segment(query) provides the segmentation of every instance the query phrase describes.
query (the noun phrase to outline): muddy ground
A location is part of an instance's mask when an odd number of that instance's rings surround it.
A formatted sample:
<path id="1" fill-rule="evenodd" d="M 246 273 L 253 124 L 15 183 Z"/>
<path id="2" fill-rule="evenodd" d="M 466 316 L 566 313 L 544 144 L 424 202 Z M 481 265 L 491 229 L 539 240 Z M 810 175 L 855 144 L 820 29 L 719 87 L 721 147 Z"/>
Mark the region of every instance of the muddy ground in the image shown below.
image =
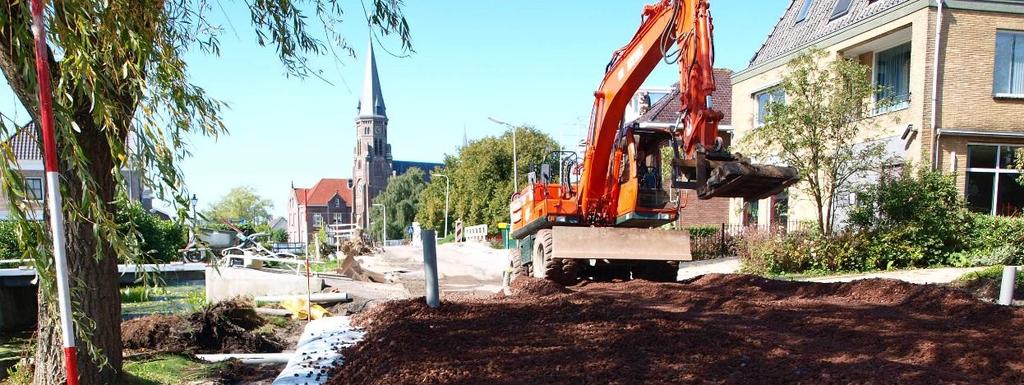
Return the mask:
<path id="1" fill-rule="evenodd" d="M 1024 384 L 1024 310 L 1000 307 L 977 300 L 962 291 L 931 285 L 918 285 L 879 279 L 829 284 L 775 281 L 744 275 L 708 275 L 681 283 L 654 283 L 642 281 L 619 283 L 586 283 L 567 289 L 527 278 L 516 279 L 513 295 L 449 300 L 438 311 L 427 308 L 421 299 L 394 301 L 376 307 L 356 319 L 369 329 L 364 341 L 345 351 L 346 363 L 333 374 L 330 384 L 659 384 L 682 383 L 740 384 Z"/>

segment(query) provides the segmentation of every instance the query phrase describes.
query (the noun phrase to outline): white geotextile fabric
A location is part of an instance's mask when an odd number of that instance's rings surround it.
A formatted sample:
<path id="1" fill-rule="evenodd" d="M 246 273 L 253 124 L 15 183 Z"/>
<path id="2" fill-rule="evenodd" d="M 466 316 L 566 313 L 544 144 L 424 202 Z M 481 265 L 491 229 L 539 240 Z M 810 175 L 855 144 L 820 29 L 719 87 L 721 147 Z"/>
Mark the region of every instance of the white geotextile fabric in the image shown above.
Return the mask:
<path id="1" fill-rule="evenodd" d="M 282 372 L 274 381 L 272 385 L 320 385 L 326 382 L 331 369 L 341 364 L 343 360 L 340 350 L 354 344 L 363 338 L 364 333 L 362 329 L 351 326 L 350 317 L 338 316 L 311 321 L 305 328 L 298 342 L 296 351 Z"/>

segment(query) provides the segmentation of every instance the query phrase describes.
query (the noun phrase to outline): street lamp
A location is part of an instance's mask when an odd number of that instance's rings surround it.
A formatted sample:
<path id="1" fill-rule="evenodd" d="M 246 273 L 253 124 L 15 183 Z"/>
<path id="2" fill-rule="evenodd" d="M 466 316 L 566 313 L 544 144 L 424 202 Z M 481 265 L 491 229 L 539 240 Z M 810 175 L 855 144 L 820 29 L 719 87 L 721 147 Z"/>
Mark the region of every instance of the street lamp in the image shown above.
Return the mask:
<path id="1" fill-rule="evenodd" d="M 514 193 L 519 192 L 517 179 L 518 173 L 517 158 L 516 127 L 510 124 L 496 119 L 492 117 L 488 117 L 489 120 L 495 123 L 506 126 L 512 131 L 513 143 L 513 173 Z"/>
<path id="2" fill-rule="evenodd" d="M 196 194 L 193 194 L 190 200 L 192 211 L 193 225 L 195 225 L 197 218 L 196 209 L 198 200 Z"/>
<path id="3" fill-rule="evenodd" d="M 383 204 L 374 203 L 373 206 L 378 206 L 382 207 L 383 218 L 382 227 L 382 248 L 386 246 L 386 242 L 387 238 L 386 229 L 387 222 L 386 217 L 386 206 Z"/>
<path id="4" fill-rule="evenodd" d="M 449 196 L 450 180 L 447 175 L 439 174 L 432 174 L 433 177 L 444 177 L 446 181 L 445 198 L 445 225 L 444 238 L 447 238 L 448 232 L 448 227 L 449 205 Z"/>

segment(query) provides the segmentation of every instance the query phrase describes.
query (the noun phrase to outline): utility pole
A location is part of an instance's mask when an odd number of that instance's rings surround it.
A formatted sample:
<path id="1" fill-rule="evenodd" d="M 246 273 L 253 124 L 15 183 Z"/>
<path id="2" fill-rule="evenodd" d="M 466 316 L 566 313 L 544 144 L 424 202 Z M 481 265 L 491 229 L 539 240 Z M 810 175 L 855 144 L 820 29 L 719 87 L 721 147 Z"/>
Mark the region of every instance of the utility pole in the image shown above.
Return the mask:
<path id="1" fill-rule="evenodd" d="M 446 181 L 445 190 L 445 217 L 444 221 L 445 225 L 444 234 L 444 238 L 447 238 L 448 232 L 449 205 L 449 199 L 450 179 L 447 175 L 439 174 L 432 174 L 432 176 L 437 177 L 444 177 Z"/>

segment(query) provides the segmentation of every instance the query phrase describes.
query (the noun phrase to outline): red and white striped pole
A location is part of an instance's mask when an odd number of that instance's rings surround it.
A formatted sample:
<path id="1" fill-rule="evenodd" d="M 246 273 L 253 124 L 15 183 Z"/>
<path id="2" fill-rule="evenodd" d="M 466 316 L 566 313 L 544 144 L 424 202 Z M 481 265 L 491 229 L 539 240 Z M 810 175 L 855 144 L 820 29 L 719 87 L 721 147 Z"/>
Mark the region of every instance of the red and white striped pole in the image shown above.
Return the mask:
<path id="1" fill-rule="evenodd" d="M 31 10 L 33 19 L 32 30 L 34 34 L 35 58 L 39 96 L 40 121 L 43 140 L 44 163 L 46 178 L 46 197 L 49 215 L 55 262 L 58 297 L 64 349 L 67 385 L 78 385 L 77 355 L 71 305 L 65 241 L 64 222 L 59 185 L 59 172 L 55 139 L 51 89 L 46 40 L 46 32 L 43 15 L 43 0 L 31 0 Z"/>

